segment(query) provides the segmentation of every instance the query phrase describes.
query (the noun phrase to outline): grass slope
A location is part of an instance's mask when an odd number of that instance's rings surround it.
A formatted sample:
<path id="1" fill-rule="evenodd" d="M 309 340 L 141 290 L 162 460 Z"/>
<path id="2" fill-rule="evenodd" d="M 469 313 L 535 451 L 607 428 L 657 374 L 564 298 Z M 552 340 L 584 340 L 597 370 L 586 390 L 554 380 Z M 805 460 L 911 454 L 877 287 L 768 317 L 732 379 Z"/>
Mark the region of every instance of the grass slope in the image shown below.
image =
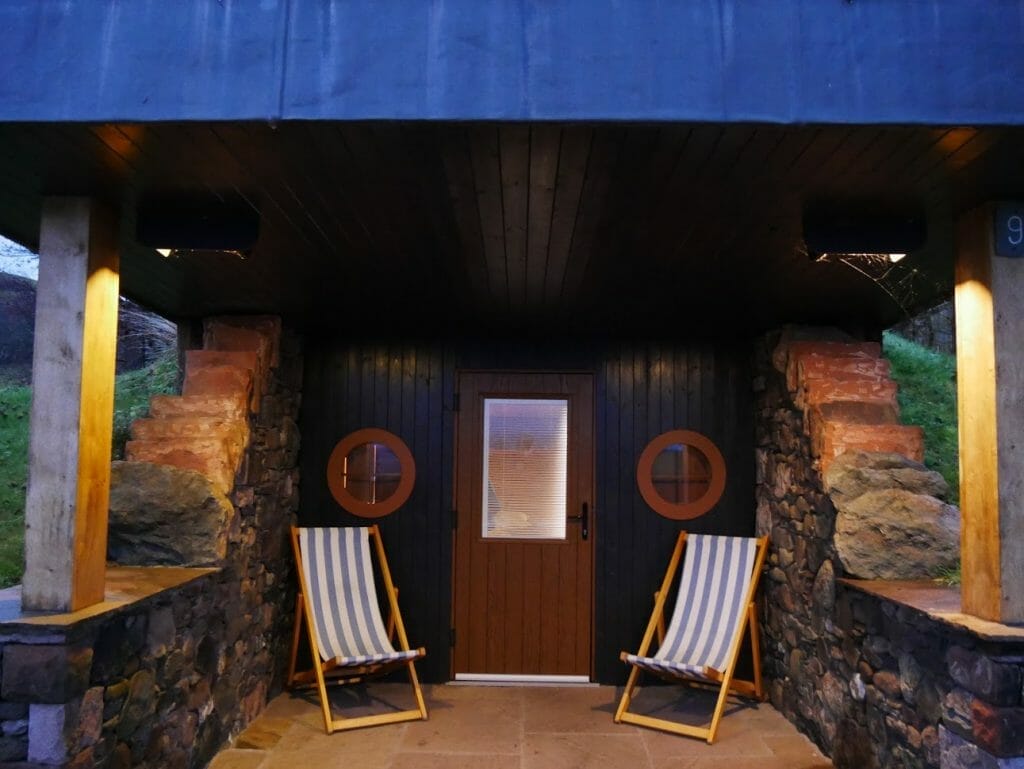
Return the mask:
<path id="1" fill-rule="evenodd" d="M 893 379 L 899 384 L 899 401 L 902 423 L 909 425 L 919 425 L 924 429 L 925 465 L 939 472 L 951 486 L 950 503 L 959 504 L 958 422 L 956 402 L 956 365 L 955 356 L 933 351 L 887 331 L 883 336 L 884 355 L 891 363 Z"/>
<path id="2" fill-rule="evenodd" d="M 27 465 L 28 433 L 28 417 L 30 401 L 30 388 L 24 385 L 0 385 L 0 588 L 19 582 L 23 569 L 24 513 Z"/>
<path id="3" fill-rule="evenodd" d="M 25 385 L 0 383 L 0 588 L 19 582 L 23 571 L 24 519 L 31 387 Z M 176 351 L 171 350 L 148 367 L 116 377 L 113 457 L 121 459 L 132 420 L 147 415 L 149 399 L 154 394 L 175 392 L 178 373 Z"/>

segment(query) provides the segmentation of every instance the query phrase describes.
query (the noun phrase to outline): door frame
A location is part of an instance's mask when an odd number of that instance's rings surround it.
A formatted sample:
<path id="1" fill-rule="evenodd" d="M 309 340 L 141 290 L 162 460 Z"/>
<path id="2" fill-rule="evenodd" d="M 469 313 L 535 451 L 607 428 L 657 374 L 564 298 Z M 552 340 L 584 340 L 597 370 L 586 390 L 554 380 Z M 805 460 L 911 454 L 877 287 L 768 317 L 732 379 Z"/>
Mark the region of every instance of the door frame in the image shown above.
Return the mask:
<path id="1" fill-rule="evenodd" d="M 590 551 L 590 578 L 588 584 L 590 621 L 587 630 L 589 657 L 587 668 L 589 682 L 594 682 L 596 674 L 596 629 L 597 539 L 600 529 L 596 501 L 597 479 L 597 375 L 593 370 L 531 368 L 527 369 L 475 368 L 455 369 L 455 418 L 453 428 L 451 506 L 452 514 L 451 610 L 450 623 L 452 640 L 449 647 L 449 665 L 451 680 L 455 680 L 455 634 L 457 625 L 458 557 L 458 534 L 457 517 L 470 514 L 458 510 L 460 421 L 463 417 L 462 388 L 463 375 L 528 376 L 588 376 L 591 384 L 591 413 L 585 417 L 589 421 L 592 447 L 590 454 L 590 486 L 586 495 L 589 500 L 588 536 Z M 513 683 L 532 681 L 548 683 L 555 683 L 572 677 L 536 675 L 522 676 L 496 674 L 488 677 L 495 682 L 503 680 Z"/>

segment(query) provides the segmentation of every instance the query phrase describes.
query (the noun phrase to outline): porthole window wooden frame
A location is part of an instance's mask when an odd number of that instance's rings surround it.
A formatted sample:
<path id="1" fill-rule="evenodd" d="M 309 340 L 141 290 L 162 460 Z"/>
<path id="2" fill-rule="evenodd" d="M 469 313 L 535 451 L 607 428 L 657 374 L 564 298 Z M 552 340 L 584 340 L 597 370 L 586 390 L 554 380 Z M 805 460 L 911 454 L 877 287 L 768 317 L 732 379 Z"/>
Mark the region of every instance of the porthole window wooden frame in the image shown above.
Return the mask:
<path id="1" fill-rule="evenodd" d="M 672 520 L 690 520 L 704 515 L 718 503 L 725 489 L 726 471 L 724 458 L 720 450 L 709 438 L 695 431 L 678 429 L 666 432 L 653 439 L 642 452 L 637 465 L 637 482 L 643 500 L 657 513 Z M 661 496 L 656 489 L 653 476 L 654 462 L 661 452 L 675 444 L 681 444 L 699 450 L 707 460 L 711 472 L 707 490 L 700 498 L 688 503 L 674 503 Z"/>
<path id="2" fill-rule="evenodd" d="M 347 435 L 332 450 L 327 465 L 327 483 L 332 496 L 346 511 L 363 518 L 380 518 L 393 513 L 409 499 L 415 482 L 415 463 L 411 452 L 403 440 L 394 434 L 379 428 L 363 428 Z M 368 502 L 356 498 L 344 484 L 345 460 L 356 446 L 378 442 L 387 447 L 399 461 L 401 472 L 397 488 L 391 495 L 377 502 Z"/>

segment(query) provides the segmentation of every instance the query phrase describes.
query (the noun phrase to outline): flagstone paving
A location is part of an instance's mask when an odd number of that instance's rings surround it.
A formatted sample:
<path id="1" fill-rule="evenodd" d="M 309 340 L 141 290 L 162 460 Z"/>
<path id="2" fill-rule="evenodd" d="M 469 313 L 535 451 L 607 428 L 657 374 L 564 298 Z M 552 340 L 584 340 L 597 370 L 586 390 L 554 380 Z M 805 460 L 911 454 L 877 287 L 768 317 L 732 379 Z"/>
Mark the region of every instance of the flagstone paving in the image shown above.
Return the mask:
<path id="1" fill-rule="evenodd" d="M 424 687 L 430 720 L 325 734 L 319 703 L 310 694 L 283 694 L 271 702 L 264 714 L 213 760 L 210 769 L 466 769 L 759 769 L 828 769 L 833 764 L 770 705 L 735 702 L 726 709 L 715 744 L 613 722 L 612 717 L 621 690 L 613 687 L 502 687 L 442 685 Z M 707 692 L 659 686 L 643 689 L 634 700 L 634 710 L 699 724 L 710 715 L 712 703 Z M 366 687 L 332 690 L 332 709 L 340 717 L 414 707 L 408 685 L 381 683 Z"/>

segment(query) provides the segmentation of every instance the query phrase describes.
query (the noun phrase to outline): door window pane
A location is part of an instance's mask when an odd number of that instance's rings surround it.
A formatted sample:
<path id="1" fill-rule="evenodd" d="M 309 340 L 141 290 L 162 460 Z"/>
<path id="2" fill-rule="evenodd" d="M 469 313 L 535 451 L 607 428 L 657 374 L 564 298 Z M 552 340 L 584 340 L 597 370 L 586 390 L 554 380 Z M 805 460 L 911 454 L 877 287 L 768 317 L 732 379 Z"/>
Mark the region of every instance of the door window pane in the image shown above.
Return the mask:
<path id="1" fill-rule="evenodd" d="M 568 399 L 498 399 L 486 398 L 484 402 L 483 537 L 490 538 L 565 539 L 567 504 Z"/>

